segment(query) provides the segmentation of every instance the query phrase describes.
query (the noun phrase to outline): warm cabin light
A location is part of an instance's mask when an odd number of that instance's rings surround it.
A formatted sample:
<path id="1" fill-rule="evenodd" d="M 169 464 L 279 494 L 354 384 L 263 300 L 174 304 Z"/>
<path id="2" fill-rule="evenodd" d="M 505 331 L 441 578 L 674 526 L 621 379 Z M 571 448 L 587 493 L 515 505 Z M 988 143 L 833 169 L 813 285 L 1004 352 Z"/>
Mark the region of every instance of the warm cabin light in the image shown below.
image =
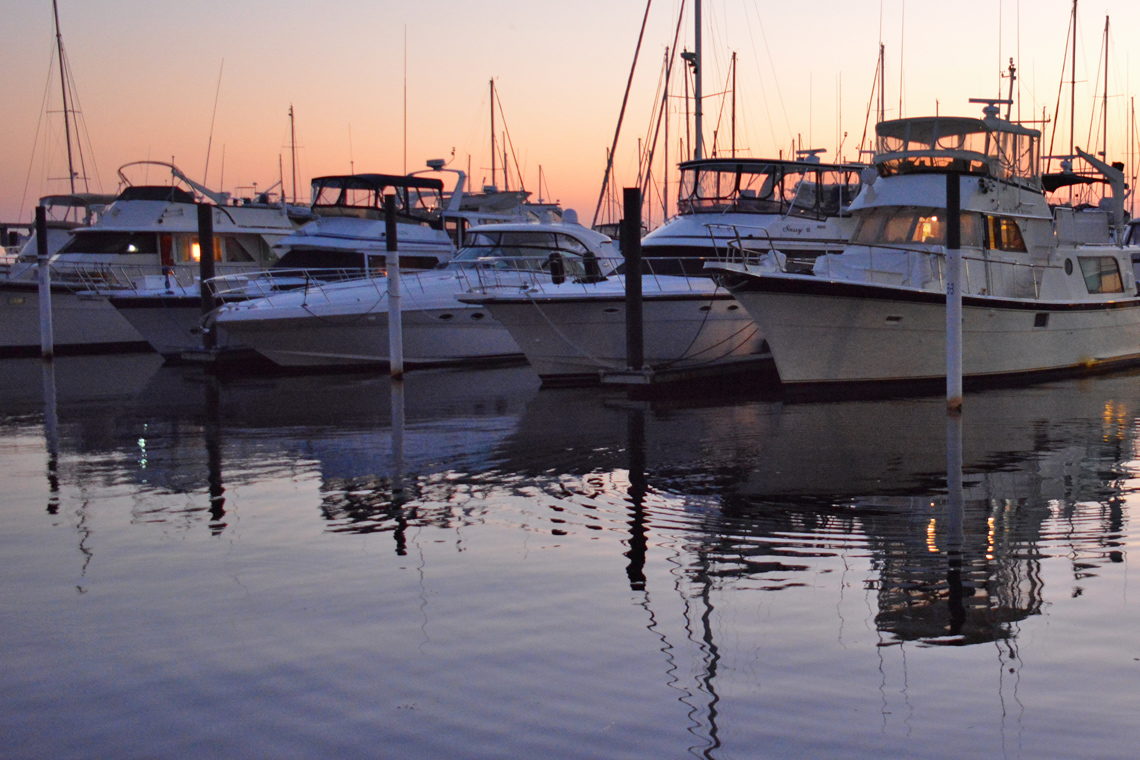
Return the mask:
<path id="1" fill-rule="evenodd" d="M 127 253 L 138 253 L 138 248 L 134 243 L 129 243 L 126 249 Z"/>
<path id="2" fill-rule="evenodd" d="M 941 232 L 939 218 L 936 215 L 928 217 L 919 217 L 917 234 L 919 242 L 927 242 L 931 240 L 936 240 L 941 238 Z"/>
<path id="3" fill-rule="evenodd" d="M 200 261 L 201 251 L 199 243 L 195 242 L 191 244 L 191 256 L 192 260 L 196 262 Z"/>

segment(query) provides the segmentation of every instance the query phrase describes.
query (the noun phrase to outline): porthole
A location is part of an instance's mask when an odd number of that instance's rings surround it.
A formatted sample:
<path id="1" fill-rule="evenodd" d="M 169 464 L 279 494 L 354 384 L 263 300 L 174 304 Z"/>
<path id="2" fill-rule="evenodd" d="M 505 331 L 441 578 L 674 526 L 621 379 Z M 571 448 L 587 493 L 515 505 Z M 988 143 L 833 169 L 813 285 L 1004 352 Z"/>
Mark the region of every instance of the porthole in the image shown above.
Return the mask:
<path id="1" fill-rule="evenodd" d="M 704 306 L 699 307 L 699 310 L 703 312 L 707 312 L 711 310 L 711 306 L 707 305 L 702 305 Z"/>
<path id="2" fill-rule="evenodd" d="M 471 315 L 471 319 L 476 320 L 480 320 L 484 318 L 485 314 L 481 312 L 476 312 Z"/>
<path id="3" fill-rule="evenodd" d="M 738 304 L 731 304 L 727 307 L 727 311 L 734 311 L 740 308 Z"/>
<path id="4" fill-rule="evenodd" d="M 1071 275 L 1073 272 L 1073 263 L 1071 259 L 1066 259 L 1065 262 L 1064 267 L 1066 275 Z"/>
<path id="5" fill-rule="evenodd" d="M 619 312 L 619 309 L 614 307 L 609 307 L 604 309 L 605 314 L 606 313 L 615 313 Z"/>
<path id="6" fill-rule="evenodd" d="M 452 319 L 454 315 L 450 313 L 444 313 L 439 315 L 439 319 L 444 320 L 450 320 Z"/>

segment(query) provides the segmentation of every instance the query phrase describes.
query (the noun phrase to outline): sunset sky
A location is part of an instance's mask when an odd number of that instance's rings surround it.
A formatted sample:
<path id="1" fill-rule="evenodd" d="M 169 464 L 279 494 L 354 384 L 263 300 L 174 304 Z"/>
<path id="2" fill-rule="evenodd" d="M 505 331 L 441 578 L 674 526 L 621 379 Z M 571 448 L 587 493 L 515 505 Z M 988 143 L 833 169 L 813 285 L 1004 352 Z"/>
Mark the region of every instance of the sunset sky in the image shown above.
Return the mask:
<path id="1" fill-rule="evenodd" d="M 476 186 L 490 181 L 489 80 L 495 79 L 509 135 L 527 187 L 537 197 L 540 166 L 545 199 L 557 199 L 589 221 L 596 203 L 645 6 L 641 0 L 533 0 L 434 1 L 339 0 L 322 4 L 294 0 L 58 0 L 64 43 L 76 88 L 90 191 L 115 192 L 118 166 L 134 160 L 174 160 L 189 176 L 242 195 L 274 184 L 284 166 L 286 192 L 291 192 L 288 107 L 296 112 L 298 195 L 307 200 L 310 176 L 353 171 L 400 173 L 420 169 L 428 158 L 451 159 L 453 168 L 470 169 Z M 964 0 L 960 2 L 833 0 L 704 0 L 704 71 L 706 143 L 723 107 L 718 150 L 728 151 L 729 117 L 724 92 L 731 53 L 737 52 L 737 148 L 745 156 L 787 155 L 794 142 L 826 149 L 825 160 L 834 159 L 841 138 L 846 158 L 853 159 L 862 134 L 880 40 L 886 47 L 886 116 L 981 113 L 968 99 L 1006 93 L 1000 74 L 1013 56 L 1019 68 L 1017 111 L 1027 120 L 1055 114 L 1071 6 L 1070 0 Z M 38 196 L 67 189 L 50 0 L 3 0 L 5 28 L 0 167 L 0 221 L 28 220 Z M 1140 7 L 1132 0 L 1080 4 L 1077 55 L 1077 145 L 1100 149 L 1099 112 L 1103 91 L 1103 28 L 1109 15 L 1109 158 L 1134 162 L 1125 140 L 1140 64 L 1126 43 L 1140 24 Z M 615 166 L 618 187 L 634 183 L 638 137 L 645 137 L 666 47 L 671 46 L 680 0 L 654 0 Z M 670 135 L 670 163 L 677 158 L 684 105 L 678 97 Z M 1068 93 L 1065 89 L 1056 151 L 1068 144 Z M 681 45 L 693 47 L 692 0 L 688 0 Z"/>

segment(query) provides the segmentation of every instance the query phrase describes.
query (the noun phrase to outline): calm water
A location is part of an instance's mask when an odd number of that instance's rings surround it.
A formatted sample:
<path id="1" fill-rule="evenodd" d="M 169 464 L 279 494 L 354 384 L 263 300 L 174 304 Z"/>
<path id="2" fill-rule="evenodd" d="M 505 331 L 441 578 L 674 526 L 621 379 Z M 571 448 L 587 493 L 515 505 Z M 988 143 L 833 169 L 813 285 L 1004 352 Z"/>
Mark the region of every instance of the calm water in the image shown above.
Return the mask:
<path id="1" fill-rule="evenodd" d="M 784 404 L 773 401 L 636 404 L 597 390 L 541 390 L 526 368 L 410 374 L 401 407 L 385 378 L 348 375 L 218 382 L 136 356 L 57 360 L 52 378 L 34 361 L 0 362 L 0 586 L 3 590 L 0 751 L 4 757 L 794 758 L 1134 757 L 1140 740 L 1140 605 L 1132 597 L 1140 375 L 1124 375 L 970 394 L 961 431 L 960 471 L 940 399 Z"/>

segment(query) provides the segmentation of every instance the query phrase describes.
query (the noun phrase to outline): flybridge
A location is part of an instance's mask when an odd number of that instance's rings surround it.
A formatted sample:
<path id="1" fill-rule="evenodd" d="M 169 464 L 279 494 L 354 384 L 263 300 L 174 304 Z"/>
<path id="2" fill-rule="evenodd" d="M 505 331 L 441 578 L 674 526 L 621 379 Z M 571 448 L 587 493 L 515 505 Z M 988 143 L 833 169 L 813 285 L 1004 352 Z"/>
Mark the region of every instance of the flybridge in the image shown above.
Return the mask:
<path id="1" fill-rule="evenodd" d="M 962 117 L 925 117 L 891 120 L 877 124 L 878 148 L 874 161 L 881 175 L 953 172 L 987 176 L 1040 190 L 1039 131 L 1006 121 L 988 113 L 985 119 Z"/>

